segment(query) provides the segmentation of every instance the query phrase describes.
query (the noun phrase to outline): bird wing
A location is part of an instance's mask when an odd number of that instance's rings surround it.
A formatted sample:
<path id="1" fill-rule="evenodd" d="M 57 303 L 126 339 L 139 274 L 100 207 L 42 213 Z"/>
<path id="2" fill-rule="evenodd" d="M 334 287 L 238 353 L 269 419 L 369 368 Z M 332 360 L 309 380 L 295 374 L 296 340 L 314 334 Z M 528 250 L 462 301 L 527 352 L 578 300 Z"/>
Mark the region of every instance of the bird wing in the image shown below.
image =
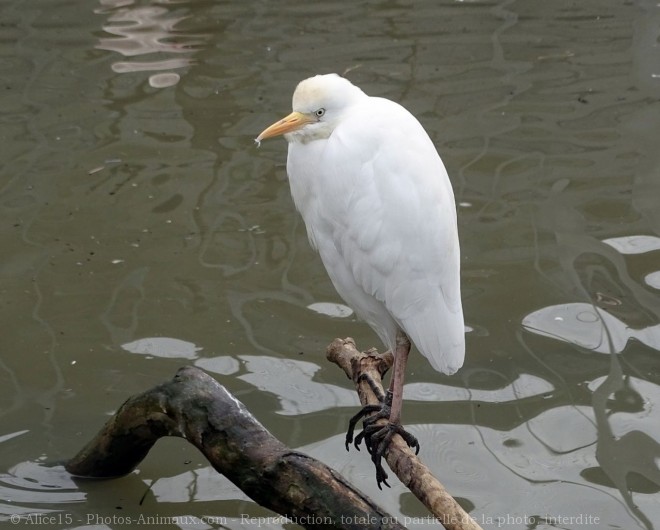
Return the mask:
<path id="1" fill-rule="evenodd" d="M 430 139 L 417 120 L 399 104 L 380 98 L 368 98 L 368 102 L 349 108 L 327 141 L 290 145 L 288 167 L 294 201 L 303 215 L 312 244 L 317 247 L 327 270 L 340 295 L 373 327 L 389 348 L 393 347 L 397 327 L 402 328 L 435 368 L 444 373 L 454 373 L 462 364 L 464 356 L 464 329 L 460 292 L 460 257 L 453 192 L 445 169 Z"/>

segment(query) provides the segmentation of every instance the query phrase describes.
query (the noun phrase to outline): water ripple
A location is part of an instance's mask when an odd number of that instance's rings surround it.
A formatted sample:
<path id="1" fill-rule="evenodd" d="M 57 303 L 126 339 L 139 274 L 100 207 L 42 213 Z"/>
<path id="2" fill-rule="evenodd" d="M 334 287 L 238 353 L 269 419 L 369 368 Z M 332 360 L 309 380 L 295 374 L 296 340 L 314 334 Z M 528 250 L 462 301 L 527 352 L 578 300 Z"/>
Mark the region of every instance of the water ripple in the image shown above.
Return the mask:
<path id="1" fill-rule="evenodd" d="M 191 56 L 205 41 L 205 37 L 199 34 L 193 35 L 177 29 L 178 25 L 190 16 L 180 14 L 163 5 L 153 6 L 140 6 L 126 0 L 102 0 L 103 7 L 96 10 L 97 14 L 108 14 L 107 22 L 103 26 L 104 31 L 114 36 L 101 38 L 95 48 L 116 52 L 125 57 L 140 57 L 154 54 L 163 55 L 175 54 L 178 56 L 155 60 L 116 61 L 112 65 L 112 70 L 117 73 L 129 73 L 147 71 L 155 71 L 159 72 L 185 68 L 195 63 Z M 150 85 L 156 89 L 175 85 L 180 79 L 180 75 L 169 72 L 165 77 L 161 74 L 154 74 L 149 79 Z"/>

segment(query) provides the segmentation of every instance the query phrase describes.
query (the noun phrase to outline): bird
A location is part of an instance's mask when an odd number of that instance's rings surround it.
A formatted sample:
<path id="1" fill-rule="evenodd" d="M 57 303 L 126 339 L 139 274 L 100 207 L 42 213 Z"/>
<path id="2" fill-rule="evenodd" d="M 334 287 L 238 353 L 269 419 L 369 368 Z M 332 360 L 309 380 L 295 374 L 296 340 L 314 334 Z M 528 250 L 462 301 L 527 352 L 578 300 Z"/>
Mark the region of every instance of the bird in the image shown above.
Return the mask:
<path id="1" fill-rule="evenodd" d="M 430 137 L 417 119 L 399 103 L 382 97 L 371 97 L 344 77 L 336 74 L 321 74 L 302 80 L 293 93 L 292 112 L 263 130 L 255 140 L 259 146 L 263 140 L 281 135 L 288 141 L 287 172 L 293 202 L 303 219 L 311 246 L 316 249 L 337 292 L 358 317 L 369 325 L 394 357 L 392 374 L 387 393 L 379 397 L 380 405 L 368 405 L 351 419 L 346 437 L 346 449 L 352 441 L 355 424 L 364 416 L 363 430 L 355 440 L 356 449 L 363 438 L 375 465 L 377 485 L 389 485 L 381 461 L 395 433 L 401 435 L 409 446 L 419 452 L 419 444 L 415 437 L 403 428 L 401 420 L 406 363 L 413 343 L 436 371 L 450 375 L 458 371 L 465 358 L 465 333 L 460 284 L 460 253 L 455 198 L 447 171 Z M 376 419 L 388 419 L 384 427 Z"/>

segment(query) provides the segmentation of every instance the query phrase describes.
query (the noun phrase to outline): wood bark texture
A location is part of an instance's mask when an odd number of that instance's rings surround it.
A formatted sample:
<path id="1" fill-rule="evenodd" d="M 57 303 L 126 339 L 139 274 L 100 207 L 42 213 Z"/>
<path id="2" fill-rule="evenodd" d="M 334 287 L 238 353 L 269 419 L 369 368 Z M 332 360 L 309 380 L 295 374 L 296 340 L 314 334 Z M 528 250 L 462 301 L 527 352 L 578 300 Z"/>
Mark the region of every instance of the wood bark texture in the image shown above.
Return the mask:
<path id="1" fill-rule="evenodd" d="M 88 478 L 111 478 L 125 475 L 135 469 L 158 439 L 165 436 L 181 437 L 193 444 L 204 454 L 214 468 L 226 477 L 257 503 L 278 513 L 305 528 L 353 530 L 366 529 L 405 530 L 397 519 L 380 508 L 335 471 L 316 459 L 287 447 L 266 430 L 233 395 L 206 373 L 194 367 L 180 368 L 173 379 L 127 400 L 101 430 L 65 467 L 71 475 Z"/>
<path id="2" fill-rule="evenodd" d="M 282 515 L 305 528 L 356 530 L 396 530 L 405 528 L 395 517 L 384 511 L 337 472 L 314 458 L 286 447 L 255 419 L 245 407 L 218 382 L 198 368 L 185 366 L 179 370 L 173 379 L 128 399 L 98 433 L 65 467 L 71 475 L 88 478 L 112 478 L 126 475 L 136 468 L 159 438 L 169 436 L 184 438 L 198 448 L 217 471 L 225 476 L 257 503 Z M 400 438 L 395 436 L 386 456 L 389 467 L 447 530 L 481 530 L 480 526 L 467 514 Z M 378 354 L 373 351 L 359 352 L 352 339 L 336 339 L 327 348 L 328 359 L 340 366 L 353 381 L 363 404 L 379 402 L 370 387 L 360 375 L 368 372 L 378 384 L 392 362 L 391 354 Z"/>
<path id="3" fill-rule="evenodd" d="M 436 519 L 440 523 L 448 530 L 483 530 L 480 526 L 456 501 L 433 475 L 427 466 L 423 464 L 400 436 L 395 435 L 386 453 L 386 460 L 390 468 L 404 485 L 422 502 Z M 392 365 L 393 359 L 391 352 L 380 354 L 374 350 L 360 352 L 352 338 L 336 339 L 328 346 L 326 354 L 328 359 L 338 365 L 354 383 L 362 405 L 379 404 L 378 399 L 364 376 L 369 375 L 371 380 L 380 386 L 383 394 L 382 377 Z M 384 424 L 387 420 L 378 420 Z"/>

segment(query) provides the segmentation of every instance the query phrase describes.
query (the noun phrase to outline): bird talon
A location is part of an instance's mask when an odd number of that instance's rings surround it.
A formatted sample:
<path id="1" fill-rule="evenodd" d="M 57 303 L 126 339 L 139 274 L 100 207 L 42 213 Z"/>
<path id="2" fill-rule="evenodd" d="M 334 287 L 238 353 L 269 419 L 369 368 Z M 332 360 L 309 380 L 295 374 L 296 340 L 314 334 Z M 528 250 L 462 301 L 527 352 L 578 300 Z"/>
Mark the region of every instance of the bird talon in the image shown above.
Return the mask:
<path id="1" fill-rule="evenodd" d="M 360 447 L 359 446 L 365 438 L 365 432 L 361 431 L 356 437 L 354 442 L 354 446 L 356 450 L 360 451 Z M 367 449 L 370 453 L 369 449 L 368 444 Z"/>
<path id="2" fill-rule="evenodd" d="M 400 435 L 411 449 L 415 449 L 415 455 L 419 454 L 420 445 L 416 437 L 407 431 L 400 425 L 396 425 L 396 433 Z"/>
<path id="3" fill-rule="evenodd" d="M 391 439 L 395 432 L 394 430 L 388 430 L 383 439 L 379 442 L 377 447 L 372 454 L 372 461 L 376 468 L 376 475 L 377 485 L 380 490 L 382 490 L 381 484 L 385 484 L 387 487 L 391 487 L 387 481 L 388 475 L 384 469 L 382 463 L 382 458 L 385 451 L 391 440 Z"/>
<path id="4" fill-rule="evenodd" d="M 383 484 L 389 488 L 391 488 L 387 480 L 388 479 L 388 475 L 382 467 L 383 466 L 379 464 L 377 467 L 376 475 L 377 485 L 380 490 L 382 490 L 382 488 L 381 484 Z"/>
<path id="5" fill-rule="evenodd" d="M 351 443 L 353 439 L 355 428 L 360 419 L 367 415 L 377 411 L 381 411 L 381 405 L 366 405 L 356 414 L 349 420 L 349 426 L 346 434 L 345 443 L 346 450 L 348 451 Z M 358 437 L 360 442 L 364 436 L 360 437 L 360 434 L 355 440 L 355 444 L 359 444 Z"/>
<path id="6" fill-rule="evenodd" d="M 398 423 L 376 424 L 373 422 L 365 426 L 356 439 L 356 443 L 360 442 L 364 439 L 366 446 L 376 469 L 376 478 L 379 489 L 382 489 L 381 483 L 389 487 L 387 480 L 388 476 L 383 467 L 382 463 L 383 457 L 385 457 L 393 438 L 396 434 L 400 435 L 409 447 L 415 450 L 415 454 L 419 453 L 420 445 L 416 437 L 404 429 L 402 425 Z"/>

